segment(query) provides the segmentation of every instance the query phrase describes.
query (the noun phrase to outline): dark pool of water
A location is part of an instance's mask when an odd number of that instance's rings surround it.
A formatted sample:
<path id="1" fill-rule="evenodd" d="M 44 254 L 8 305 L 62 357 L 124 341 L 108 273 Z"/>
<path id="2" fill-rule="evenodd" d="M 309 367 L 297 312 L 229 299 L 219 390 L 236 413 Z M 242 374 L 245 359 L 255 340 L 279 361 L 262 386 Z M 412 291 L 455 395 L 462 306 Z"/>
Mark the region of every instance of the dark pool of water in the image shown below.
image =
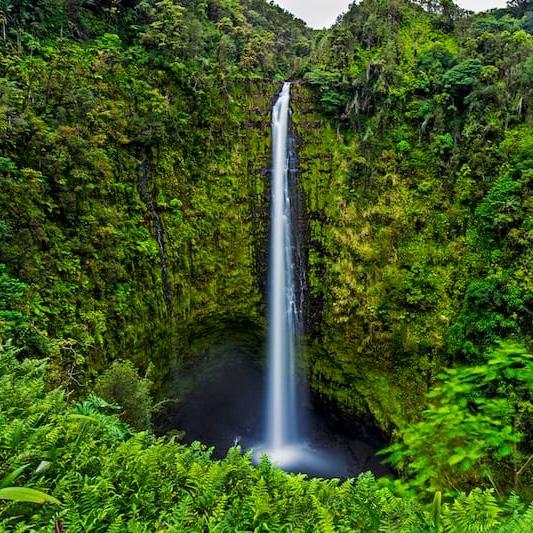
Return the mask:
<path id="1" fill-rule="evenodd" d="M 229 341 L 213 347 L 205 354 L 200 363 L 173 376 L 168 388 L 175 394 L 176 398 L 163 404 L 155 418 L 155 426 L 157 434 L 164 434 L 176 430 L 185 432 L 184 443 L 199 441 L 214 448 L 214 456 L 220 458 L 225 456 L 229 448 L 237 443 L 246 449 L 261 449 L 264 406 L 264 368 L 249 346 L 235 341 Z M 390 469 L 382 464 L 376 453 L 387 444 L 378 434 L 369 436 L 368 428 L 351 427 L 349 432 L 345 430 L 329 416 L 324 408 L 317 408 L 309 400 L 301 408 L 302 419 L 306 421 L 306 440 L 287 464 L 281 465 L 287 470 L 322 477 L 349 477 L 370 470 L 378 476 L 391 474 Z"/>

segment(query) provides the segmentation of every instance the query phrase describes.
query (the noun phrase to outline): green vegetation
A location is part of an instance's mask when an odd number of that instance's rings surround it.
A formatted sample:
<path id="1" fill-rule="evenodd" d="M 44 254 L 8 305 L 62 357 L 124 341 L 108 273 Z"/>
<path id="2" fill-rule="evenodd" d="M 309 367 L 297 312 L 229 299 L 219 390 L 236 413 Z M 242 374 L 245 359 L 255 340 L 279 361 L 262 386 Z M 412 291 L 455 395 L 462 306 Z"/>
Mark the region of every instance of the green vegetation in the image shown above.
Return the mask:
<path id="1" fill-rule="evenodd" d="M 533 357 L 520 346 L 503 345 L 490 354 L 485 365 L 449 369 L 439 376 L 441 383 L 432 389 L 428 396 L 430 404 L 419 422 L 404 429 L 400 443 L 392 445 L 386 452 L 390 454 L 390 459 L 396 466 L 407 470 L 411 479 L 410 484 L 422 490 L 436 491 L 442 489 L 453 490 L 458 483 L 462 486 L 476 486 L 483 482 L 490 482 L 499 494 L 533 487 L 531 471 L 526 468 L 533 459 L 531 443 L 527 438 L 533 413 Z M 521 477 L 526 474 L 525 482 Z"/>
<path id="2" fill-rule="evenodd" d="M 53 355 L 59 373 L 93 374 L 110 360 L 127 356 L 146 369 L 150 360 L 160 369 L 168 366 L 169 354 L 179 359 L 187 350 L 186 336 L 208 320 L 238 320 L 244 317 L 260 326 L 262 314 L 256 273 L 264 238 L 265 188 L 255 169 L 268 166 L 269 148 L 267 117 L 275 85 L 259 77 L 285 76 L 288 68 L 284 62 L 297 63 L 308 29 L 278 9 L 259 2 L 256 12 L 236 2 L 193 2 L 186 10 L 173 2 L 88 4 L 81 10 L 76 2 L 41 2 L 42 10 L 17 2 L 7 12 L 7 39 L 0 42 L 0 119 L 1 171 L 0 220 L 2 281 L 26 284 L 29 288 L 21 305 L 28 311 L 28 335 L 48 334 L 47 346 L 32 346 L 33 355 Z M 260 54 L 268 54 L 269 68 L 263 73 L 246 47 L 247 37 L 266 16 L 270 28 L 285 32 L 275 36 L 264 29 L 272 48 L 261 45 Z M 234 50 L 230 64 L 223 66 L 219 59 L 223 42 Z M 170 23 L 180 26 L 179 36 L 172 34 Z M 278 52 L 295 45 L 294 55 Z"/>
<path id="3" fill-rule="evenodd" d="M 43 378 L 47 370 L 44 361 L 29 359 L 18 362 L 14 348 L 4 346 L 0 352 L 0 423 L 2 472 L 9 472 L 22 463 L 28 466 L 16 479 L 26 492 L 31 489 L 54 494 L 58 500 L 39 506 L 19 500 L 0 506 L 1 531 L 147 531 L 279 531 L 285 528 L 304 532 L 359 531 L 438 532 L 493 531 L 515 533 L 528 531 L 533 508 L 526 509 L 516 496 L 499 505 L 493 491 L 475 490 L 470 496 L 460 495 L 454 502 L 418 503 L 413 497 L 398 497 L 374 480 L 371 474 L 363 474 L 356 480 L 308 480 L 305 476 L 284 474 L 264 460 L 257 467 L 237 448 L 231 450 L 223 461 L 212 461 L 209 450 L 199 444 L 188 447 L 181 445 L 171 438 L 157 439 L 145 432 L 135 433 L 107 411 L 106 404 L 95 399 L 79 404 L 68 402 L 62 389 L 49 390 Z M 20 517 L 27 517 L 26 526 Z"/>
<path id="4" fill-rule="evenodd" d="M 516 18 L 503 9 L 492 14 L 467 17 L 460 10 L 449 12 L 445 5 L 419 2 L 368 0 L 354 6 L 342 21 L 322 37 L 313 54 L 311 70 L 306 76 L 319 102 L 300 123 L 307 203 L 312 213 L 310 244 L 311 286 L 320 314 L 309 350 L 314 386 L 321 393 L 353 412 L 370 412 L 384 428 L 400 427 L 418 416 L 421 401 L 442 368 L 456 364 L 481 364 L 487 351 L 504 339 L 513 338 L 532 346 L 532 204 L 531 62 L 533 38 L 524 28 L 526 17 Z M 308 88 L 301 87 L 301 101 L 309 100 Z M 321 111 L 332 119 L 327 121 L 319 115 Z M 317 154 L 330 154 L 326 161 Z"/>
<path id="5" fill-rule="evenodd" d="M 512 0 L 507 8 L 480 15 L 467 14 L 448 0 L 363 0 L 329 31 L 314 32 L 278 7 L 263 0 L 0 0 L 0 531 L 283 531 L 528 532 L 533 518 L 532 380 L 533 325 L 533 131 L 533 12 L 530 0 Z M 312 390 L 352 419 L 370 421 L 392 437 L 385 454 L 398 471 L 399 480 L 375 480 L 370 473 L 346 482 L 315 480 L 283 473 L 264 461 L 257 467 L 236 448 L 223 461 L 214 461 L 203 445 L 184 446 L 170 436 L 158 439 L 149 430 L 154 401 L 165 400 L 165 379 L 231 328 L 243 328 L 251 338 L 261 338 L 268 221 L 269 112 L 281 79 L 300 79 L 293 87 L 293 115 L 308 222 L 305 236 L 309 283 L 307 356 Z"/>
<path id="6" fill-rule="evenodd" d="M 131 361 L 114 361 L 111 366 L 95 382 L 95 393 L 107 401 L 122 407 L 121 418 L 134 428 L 139 430 L 148 429 L 150 425 L 153 405 L 150 393 L 150 381 L 139 377 L 137 370 Z"/>

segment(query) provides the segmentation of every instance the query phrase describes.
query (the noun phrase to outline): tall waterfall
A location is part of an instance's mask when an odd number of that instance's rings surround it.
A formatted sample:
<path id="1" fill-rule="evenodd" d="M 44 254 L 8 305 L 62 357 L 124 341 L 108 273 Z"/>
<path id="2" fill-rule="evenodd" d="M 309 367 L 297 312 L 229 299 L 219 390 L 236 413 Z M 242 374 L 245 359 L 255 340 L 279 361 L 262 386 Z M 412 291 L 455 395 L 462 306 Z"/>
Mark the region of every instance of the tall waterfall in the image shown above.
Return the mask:
<path id="1" fill-rule="evenodd" d="M 296 289 L 294 259 L 296 253 L 293 236 L 293 215 L 294 211 L 291 207 L 290 182 L 291 145 L 289 135 L 290 113 L 290 83 L 285 83 L 281 93 L 273 109 L 272 128 L 272 160 L 271 215 L 268 303 L 268 364 L 266 445 L 270 454 L 274 456 L 291 446 L 297 444 L 300 439 L 297 408 L 296 357 L 297 335 L 300 329 L 301 309 L 301 299 Z"/>
<path id="2" fill-rule="evenodd" d="M 342 477 L 352 471 L 350 466 L 353 461 L 352 447 L 345 450 L 323 448 L 323 436 L 328 441 L 328 430 L 317 423 L 320 419 L 312 417 L 307 388 L 297 381 L 297 358 L 303 327 L 303 308 L 306 285 L 306 272 L 300 237 L 307 230 L 303 224 L 303 201 L 299 189 L 298 164 L 291 124 L 290 97 L 291 84 L 286 82 L 273 108 L 272 125 L 271 217 L 268 292 L 268 369 L 267 378 L 265 432 L 264 439 L 253 447 L 253 459 L 258 462 L 265 453 L 274 464 L 288 471 L 303 472 L 320 477 L 334 475 Z"/>

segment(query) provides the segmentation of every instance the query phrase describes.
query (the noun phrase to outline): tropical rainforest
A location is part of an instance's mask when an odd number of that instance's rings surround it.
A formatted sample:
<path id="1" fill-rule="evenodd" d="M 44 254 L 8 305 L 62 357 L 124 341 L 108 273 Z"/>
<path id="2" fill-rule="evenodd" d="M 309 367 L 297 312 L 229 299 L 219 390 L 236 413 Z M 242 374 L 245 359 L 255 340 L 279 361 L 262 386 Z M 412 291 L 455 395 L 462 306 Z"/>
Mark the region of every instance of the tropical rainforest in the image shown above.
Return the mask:
<path id="1" fill-rule="evenodd" d="M 475 15 L 446 0 L 364 0 L 353 4 L 331 29 L 317 31 L 266 0 L 0 0 L 0 532 L 267 532 L 530 532 L 533 525 L 533 1 L 511 0 L 506 8 Z M 263 336 L 269 207 L 270 113 L 273 100 L 287 79 L 293 80 L 292 117 L 298 148 L 300 185 L 306 216 L 301 223 L 307 269 L 305 361 L 312 395 L 347 424 L 371 426 L 390 442 L 381 455 L 396 473 L 384 479 L 367 472 L 354 479 L 317 479 L 283 472 L 264 457 L 257 466 L 239 446 L 217 461 L 206 444 L 185 445 L 178 434 L 154 435 L 154 411 L 168 397 L 168 375 L 194 363 L 214 340 L 235 329 Z"/>

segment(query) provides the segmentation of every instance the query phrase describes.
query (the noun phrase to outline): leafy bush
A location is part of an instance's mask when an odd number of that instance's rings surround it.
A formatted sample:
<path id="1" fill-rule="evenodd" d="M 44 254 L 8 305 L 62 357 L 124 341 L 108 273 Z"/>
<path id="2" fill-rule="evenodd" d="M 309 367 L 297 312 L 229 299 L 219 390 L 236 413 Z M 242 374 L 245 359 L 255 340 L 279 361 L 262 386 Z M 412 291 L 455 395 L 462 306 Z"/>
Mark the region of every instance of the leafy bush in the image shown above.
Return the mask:
<path id="1" fill-rule="evenodd" d="M 520 194 L 521 185 L 508 174 L 498 178 L 477 209 L 476 214 L 480 220 L 482 228 L 494 235 L 502 236 L 504 231 L 521 218 L 522 212 L 521 213 L 522 205 Z"/>
<path id="2" fill-rule="evenodd" d="M 337 71 L 330 71 L 315 69 L 305 73 L 305 79 L 313 86 L 317 87 L 320 93 L 320 101 L 326 113 L 337 114 L 346 102 L 346 97 L 343 90 L 343 85 L 341 81 L 341 74 Z"/>
<path id="3" fill-rule="evenodd" d="M 421 421 L 402 430 L 400 442 L 387 448 L 384 453 L 389 454 L 389 461 L 405 473 L 411 486 L 431 492 L 438 490 L 454 491 L 456 486 L 464 486 L 469 484 L 489 483 L 498 490 L 520 490 L 524 477 L 531 477 L 532 437 L 530 423 L 533 412 L 533 356 L 520 346 L 512 344 L 503 344 L 490 354 L 485 364 L 469 367 L 448 369 L 440 375 L 440 383 L 427 395 L 431 405 L 422 413 Z M 513 472 L 511 481 L 502 470 Z"/>
<path id="4" fill-rule="evenodd" d="M 16 334 L 18 329 L 26 322 L 26 318 L 20 309 L 23 297 L 27 290 L 27 286 L 23 283 L 9 275 L 5 265 L 0 264 L 0 342 L 3 336 L 7 337 Z"/>
<path id="5" fill-rule="evenodd" d="M 116 361 L 96 380 L 95 392 L 100 396 L 112 404 L 117 404 L 122 407 L 121 417 L 135 429 L 142 430 L 150 427 L 153 402 L 150 393 L 151 384 L 149 380 L 140 377 L 137 370 L 131 361 Z"/>

